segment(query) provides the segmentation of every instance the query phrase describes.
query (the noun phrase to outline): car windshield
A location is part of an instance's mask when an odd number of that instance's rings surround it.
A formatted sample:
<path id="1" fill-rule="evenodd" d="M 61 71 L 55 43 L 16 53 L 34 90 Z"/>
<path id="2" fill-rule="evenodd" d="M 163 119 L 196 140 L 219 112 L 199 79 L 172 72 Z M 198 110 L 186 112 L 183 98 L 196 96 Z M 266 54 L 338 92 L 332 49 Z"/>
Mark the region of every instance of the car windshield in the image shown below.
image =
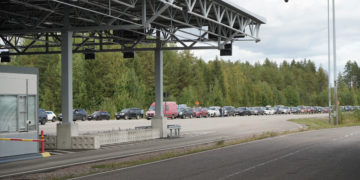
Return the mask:
<path id="1" fill-rule="evenodd" d="M 155 106 L 150 106 L 149 111 L 155 111 Z"/>
<path id="2" fill-rule="evenodd" d="M 48 114 L 53 114 L 50 112 L 45 112 Z"/>
<path id="3" fill-rule="evenodd" d="M 123 109 L 121 112 L 125 113 L 126 112 L 130 109 Z"/>
<path id="4" fill-rule="evenodd" d="M 97 115 L 101 112 L 97 111 L 93 113 L 93 115 Z"/>

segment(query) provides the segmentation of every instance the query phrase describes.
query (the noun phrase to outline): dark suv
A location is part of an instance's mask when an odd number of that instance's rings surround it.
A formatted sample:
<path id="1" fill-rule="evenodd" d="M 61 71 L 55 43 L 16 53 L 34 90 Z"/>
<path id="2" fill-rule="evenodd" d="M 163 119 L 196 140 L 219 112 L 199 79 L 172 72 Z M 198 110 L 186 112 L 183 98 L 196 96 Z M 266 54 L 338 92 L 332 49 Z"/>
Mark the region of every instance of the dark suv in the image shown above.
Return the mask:
<path id="1" fill-rule="evenodd" d="M 87 117 L 87 114 L 85 110 L 83 109 L 74 109 L 73 112 L 73 121 L 80 120 L 81 120 L 85 121 Z M 59 121 L 62 121 L 62 114 L 61 112 L 58 116 Z"/>
<path id="2" fill-rule="evenodd" d="M 110 120 L 110 114 L 106 111 L 95 111 L 94 113 L 88 116 L 88 120 L 104 120 L 102 119 L 106 120 Z"/>
<path id="3" fill-rule="evenodd" d="M 45 110 L 43 109 L 39 109 L 38 116 L 38 120 L 41 125 L 45 125 L 45 124 L 47 121 L 47 114 Z"/>
<path id="4" fill-rule="evenodd" d="M 178 117 L 183 118 L 181 119 L 186 119 L 187 117 L 192 118 L 194 116 L 194 112 L 192 108 L 184 107 L 186 108 L 179 108 L 178 111 Z"/>
<path id="5" fill-rule="evenodd" d="M 225 111 L 224 114 L 226 116 L 235 116 L 236 115 L 235 108 L 232 106 L 225 106 L 223 107 Z"/>
<path id="6" fill-rule="evenodd" d="M 122 118 L 126 120 L 129 119 L 134 118 L 139 119 L 144 117 L 144 111 L 142 109 L 138 108 L 129 108 L 127 109 L 123 109 L 122 111 L 115 114 L 116 119 L 118 120 Z"/>

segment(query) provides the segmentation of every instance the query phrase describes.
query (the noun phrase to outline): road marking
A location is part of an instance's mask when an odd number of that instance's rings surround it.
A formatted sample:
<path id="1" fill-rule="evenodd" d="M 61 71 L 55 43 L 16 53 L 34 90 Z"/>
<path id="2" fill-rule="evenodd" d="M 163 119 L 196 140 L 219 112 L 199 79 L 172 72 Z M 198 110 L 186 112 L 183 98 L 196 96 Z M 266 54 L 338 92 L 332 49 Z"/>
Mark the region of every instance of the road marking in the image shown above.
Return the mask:
<path id="1" fill-rule="evenodd" d="M 302 149 L 301 149 L 284 155 L 276 158 L 274 159 L 269 160 L 262 163 L 260 163 L 251 167 L 248 168 L 234 173 L 221 178 L 218 180 L 222 180 L 227 179 L 234 176 L 245 173 L 246 172 L 250 171 L 259 167 L 264 166 L 271 163 L 276 161 L 281 160 L 294 155 L 311 147 L 307 147 Z"/>

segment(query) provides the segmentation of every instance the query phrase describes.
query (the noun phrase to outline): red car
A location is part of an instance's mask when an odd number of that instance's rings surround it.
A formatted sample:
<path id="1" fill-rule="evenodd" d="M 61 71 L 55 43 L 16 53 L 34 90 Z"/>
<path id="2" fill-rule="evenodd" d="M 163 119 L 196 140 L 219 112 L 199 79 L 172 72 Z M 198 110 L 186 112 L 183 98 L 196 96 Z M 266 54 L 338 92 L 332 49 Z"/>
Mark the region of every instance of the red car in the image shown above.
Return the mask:
<path id="1" fill-rule="evenodd" d="M 206 108 L 198 107 L 196 108 L 194 108 L 194 117 L 200 118 L 203 117 L 209 117 L 209 114 Z"/>
<path id="2" fill-rule="evenodd" d="M 204 117 L 209 117 L 210 115 L 208 112 L 207 108 L 202 108 L 201 111 L 201 115 Z"/>
<path id="3" fill-rule="evenodd" d="M 309 114 L 313 114 L 314 112 L 314 108 L 312 107 L 306 107 L 306 112 Z"/>

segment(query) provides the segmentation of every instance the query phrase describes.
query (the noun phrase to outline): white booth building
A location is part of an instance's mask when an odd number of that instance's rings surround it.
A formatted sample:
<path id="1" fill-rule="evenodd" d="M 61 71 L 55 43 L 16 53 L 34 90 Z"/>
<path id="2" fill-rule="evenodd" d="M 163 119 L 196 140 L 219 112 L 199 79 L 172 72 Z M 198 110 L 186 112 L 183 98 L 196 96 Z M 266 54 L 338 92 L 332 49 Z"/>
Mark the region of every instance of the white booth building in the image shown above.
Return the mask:
<path id="1" fill-rule="evenodd" d="M 39 139 L 38 132 L 38 69 L 34 68 L 7 66 L 0 66 L 0 138 L 34 139 Z M 12 156 L 39 153 L 39 143 L 35 142 L 19 141 L 14 141 L 0 140 L 0 158 Z"/>

